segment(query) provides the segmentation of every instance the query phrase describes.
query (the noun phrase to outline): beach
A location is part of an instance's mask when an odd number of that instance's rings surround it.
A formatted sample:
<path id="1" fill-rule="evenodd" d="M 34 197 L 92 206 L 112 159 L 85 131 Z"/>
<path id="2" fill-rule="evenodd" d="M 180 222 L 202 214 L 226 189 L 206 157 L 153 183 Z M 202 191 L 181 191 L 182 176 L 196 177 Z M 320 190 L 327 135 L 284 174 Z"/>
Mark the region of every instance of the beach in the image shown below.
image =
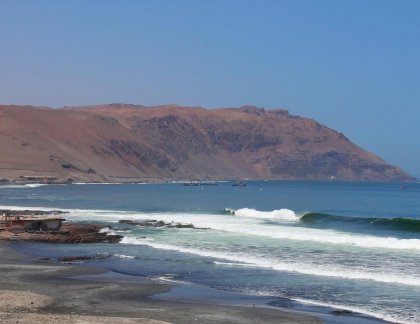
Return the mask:
<path id="1" fill-rule="evenodd" d="M 194 322 L 224 323 L 287 322 L 290 313 L 314 316 L 327 324 L 419 323 L 418 297 L 420 293 L 419 267 L 420 261 L 420 215 L 418 211 L 419 184 L 404 184 L 407 190 L 401 190 L 401 183 L 274 182 L 248 182 L 246 187 L 236 187 L 227 182 L 211 186 L 184 186 L 180 184 L 128 184 L 1 187 L 0 205 L 13 213 L 57 214 L 64 219 L 62 231 L 13 233 L 6 237 L 14 265 L 5 265 L 6 255 L 1 255 L 3 274 L 0 289 L 7 291 L 27 291 L 51 297 L 54 302 L 36 309 L 39 314 L 141 318 L 177 323 Z"/>
<path id="2" fill-rule="evenodd" d="M 107 271 L 100 268 L 61 264 L 45 261 L 35 260 L 10 248 L 7 243 L 1 242 L 0 247 L 1 262 L 0 269 L 0 322 L 5 323 L 146 323 L 154 324 L 163 323 L 322 323 L 318 318 L 292 312 L 255 307 L 247 307 L 158 300 L 152 298 L 153 295 L 170 290 L 174 285 L 148 280 L 125 281 L 121 280 L 88 280 L 89 276 L 96 276 Z"/>

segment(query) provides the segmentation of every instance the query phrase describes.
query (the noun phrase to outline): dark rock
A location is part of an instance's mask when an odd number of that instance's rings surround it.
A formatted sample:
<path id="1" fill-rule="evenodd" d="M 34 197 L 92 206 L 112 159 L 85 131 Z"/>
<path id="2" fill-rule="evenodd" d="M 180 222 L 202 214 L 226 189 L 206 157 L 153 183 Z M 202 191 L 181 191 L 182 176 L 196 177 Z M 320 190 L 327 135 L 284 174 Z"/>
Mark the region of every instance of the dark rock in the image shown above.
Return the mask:
<path id="1" fill-rule="evenodd" d="M 53 232 L 29 232 L 21 231 L 17 233 L 5 230 L 0 234 L 0 240 L 29 241 L 33 241 L 53 243 L 117 243 L 121 241 L 122 237 L 121 235 L 109 235 L 106 233 L 101 233 L 100 231 L 103 227 L 102 225 L 88 224 L 81 224 L 63 223 L 61 231 Z"/>
<path id="2" fill-rule="evenodd" d="M 89 256 L 62 256 L 64 257 L 59 257 L 58 260 L 64 262 L 70 262 L 81 261 L 90 260 L 93 258 Z"/>
<path id="3" fill-rule="evenodd" d="M 121 224 L 125 224 L 141 226 L 146 227 L 161 227 L 169 225 L 169 223 L 166 223 L 162 221 L 152 220 L 140 220 L 136 221 L 130 220 L 120 220 L 119 223 Z"/>
<path id="4" fill-rule="evenodd" d="M 189 224 L 175 223 L 176 224 L 171 224 L 167 227 L 183 228 L 195 228 L 193 224 Z"/>
<path id="5" fill-rule="evenodd" d="M 332 314 L 337 316 L 344 315 L 349 315 L 353 314 L 353 312 L 349 310 L 342 309 L 338 309 L 336 310 L 335 310 L 331 312 Z"/>
<path id="6" fill-rule="evenodd" d="M 65 163 L 67 164 L 62 164 L 61 166 L 63 167 L 61 168 L 74 170 L 78 170 L 80 169 L 75 166 L 71 164 Z"/>
<path id="7" fill-rule="evenodd" d="M 175 222 L 167 223 L 163 222 L 165 221 L 149 220 L 139 220 L 135 221 L 131 220 L 120 220 L 119 223 L 121 224 L 125 224 L 141 226 L 146 227 L 159 227 L 180 228 L 185 228 L 198 229 L 192 224 L 184 224 Z"/>

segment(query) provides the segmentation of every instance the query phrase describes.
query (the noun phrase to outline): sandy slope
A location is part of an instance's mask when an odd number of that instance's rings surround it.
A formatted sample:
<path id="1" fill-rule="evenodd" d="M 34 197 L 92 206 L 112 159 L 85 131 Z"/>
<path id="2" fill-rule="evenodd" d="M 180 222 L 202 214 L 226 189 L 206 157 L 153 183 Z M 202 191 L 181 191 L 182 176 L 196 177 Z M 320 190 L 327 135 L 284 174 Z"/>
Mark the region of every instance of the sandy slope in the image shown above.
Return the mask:
<path id="1" fill-rule="evenodd" d="M 76 181 L 108 181 L 113 182 L 144 181 L 162 179 L 325 179 L 331 178 L 351 180 L 410 180 L 409 176 L 398 168 L 389 165 L 381 159 L 351 143 L 345 136 L 312 120 L 293 116 L 284 110 L 265 110 L 250 106 L 234 109 L 222 109 L 208 110 L 201 108 L 170 106 L 147 107 L 117 104 L 102 106 L 56 109 L 14 106 L 0 106 L 0 178 L 17 178 L 22 175 L 53 176 L 63 180 L 70 178 Z"/>

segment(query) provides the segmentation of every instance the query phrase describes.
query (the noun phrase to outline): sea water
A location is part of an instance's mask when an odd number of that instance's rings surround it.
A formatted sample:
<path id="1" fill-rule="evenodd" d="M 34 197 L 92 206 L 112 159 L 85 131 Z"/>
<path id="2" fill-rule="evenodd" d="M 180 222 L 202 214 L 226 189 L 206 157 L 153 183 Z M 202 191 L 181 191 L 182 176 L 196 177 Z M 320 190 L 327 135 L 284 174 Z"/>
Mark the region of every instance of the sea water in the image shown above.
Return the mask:
<path id="1" fill-rule="evenodd" d="M 420 323 L 420 183 L 322 182 L 305 182 L 270 181 L 266 182 L 248 182 L 246 187 L 234 187 L 229 181 L 209 186 L 183 186 L 179 183 L 167 184 L 86 184 L 35 186 L 0 186 L 0 204 L 5 208 L 59 209 L 68 211 L 64 218 L 72 221 L 103 222 L 107 232 L 124 235 L 120 244 L 61 245 L 33 244 L 33 253 L 52 256 L 87 254 L 97 257 L 90 263 L 104 266 L 115 272 L 152 278 L 198 284 L 220 290 L 258 296 L 285 298 L 305 304 L 335 307 L 365 314 L 392 321 L 411 323 Z M 149 219 L 192 224 L 195 228 L 146 227 L 118 223 L 119 220 L 145 220 Z"/>

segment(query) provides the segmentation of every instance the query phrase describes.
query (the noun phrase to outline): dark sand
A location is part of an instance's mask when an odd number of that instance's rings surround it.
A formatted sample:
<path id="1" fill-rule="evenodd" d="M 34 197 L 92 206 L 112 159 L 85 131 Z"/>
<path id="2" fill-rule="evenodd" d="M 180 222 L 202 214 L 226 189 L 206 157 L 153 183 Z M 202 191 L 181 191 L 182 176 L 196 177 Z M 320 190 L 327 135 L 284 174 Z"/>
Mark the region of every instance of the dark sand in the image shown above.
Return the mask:
<path id="1" fill-rule="evenodd" d="M 243 324 L 266 323 L 322 323 L 319 319 L 308 315 L 256 307 L 247 307 L 173 301 L 158 300 L 150 297 L 156 294 L 167 291 L 173 286 L 146 280 L 140 281 L 105 280 L 99 281 L 86 279 L 90 275 L 103 273 L 104 269 L 63 265 L 41 261 L 30 262 L 27 256 L 20 254 L 9 248 L 5 242 L 0 242 L 0 323 L 136 323 L 239 323 Z M 78 275 L 83 276 L 83 280 L 74 278 Z"/>

